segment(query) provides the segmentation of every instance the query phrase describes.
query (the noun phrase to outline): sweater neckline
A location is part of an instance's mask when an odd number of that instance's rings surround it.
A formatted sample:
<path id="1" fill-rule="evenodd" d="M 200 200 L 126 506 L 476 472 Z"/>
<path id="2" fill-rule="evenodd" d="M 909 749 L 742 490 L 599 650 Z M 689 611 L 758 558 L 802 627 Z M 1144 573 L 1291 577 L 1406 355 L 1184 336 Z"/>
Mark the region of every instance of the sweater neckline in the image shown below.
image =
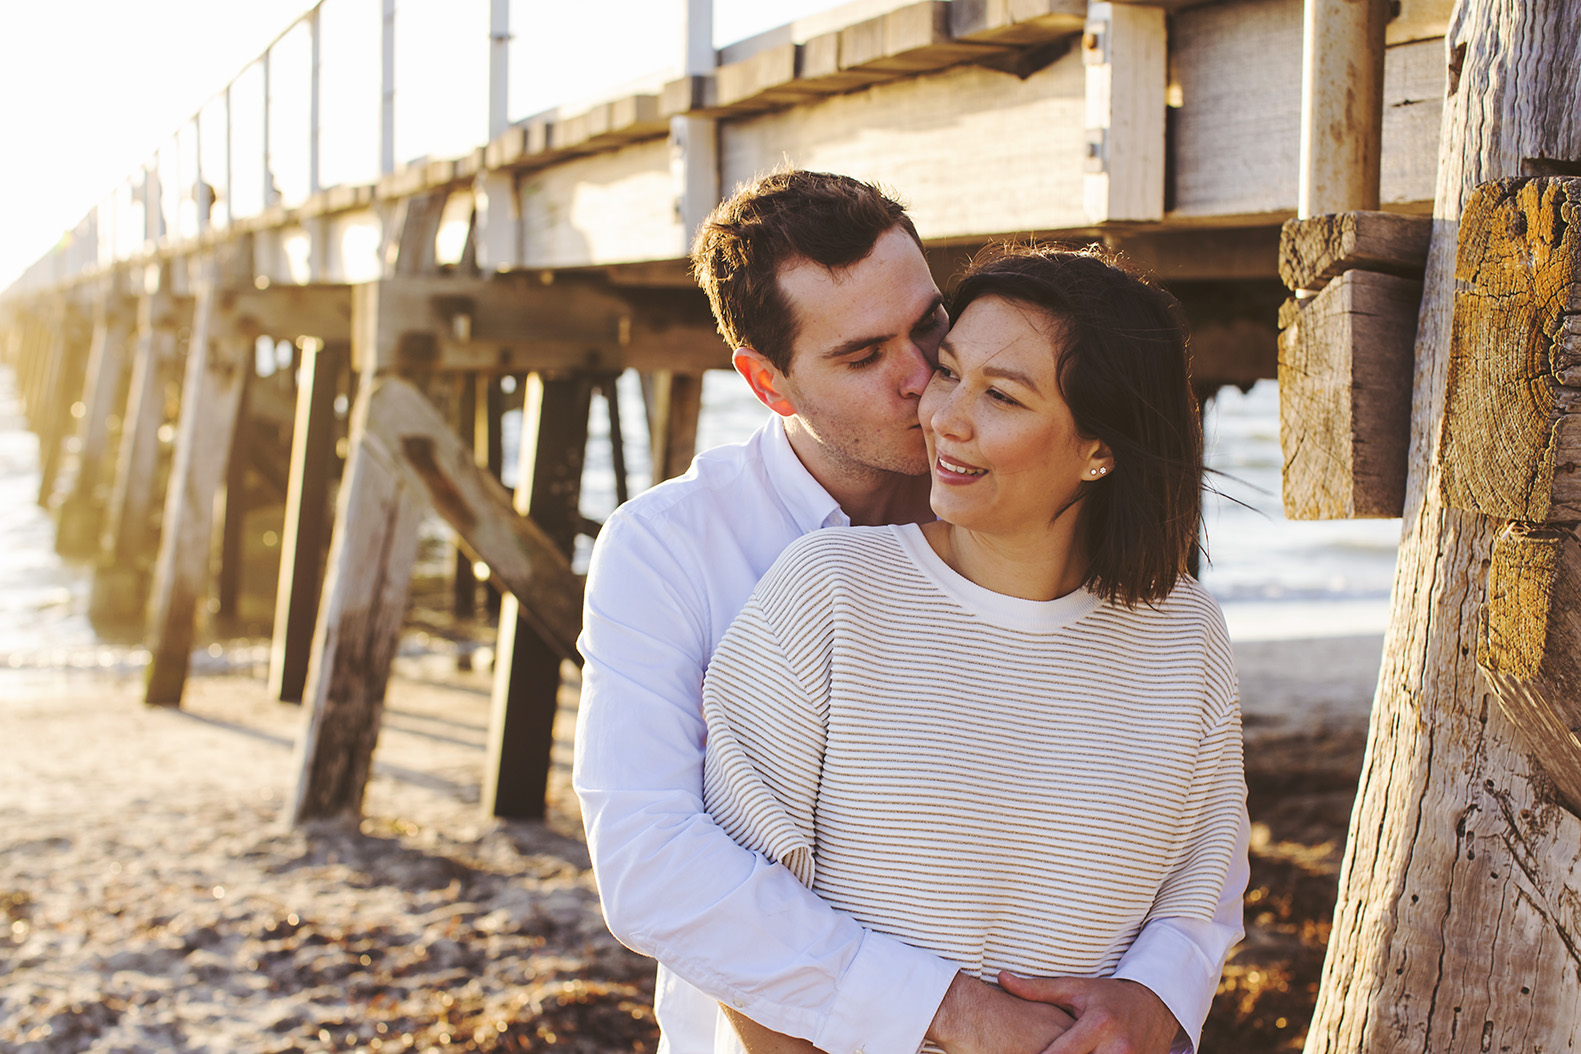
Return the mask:
<path id="1" fill-rule="evenodd" d="M 1001 594 L 975 583 L 950 567 L 933 549 L 917 524 L 898 524 L 889 528 L 904 551 L 924 577 L 972 613 L 1004 627 L 1040 632 L 1048 632 L 1064 628 L 1096 609 L 1101 602 L 1100 598 L 1083 587 L 1061 597 L 1046 601 L 1033 600 Z"/>

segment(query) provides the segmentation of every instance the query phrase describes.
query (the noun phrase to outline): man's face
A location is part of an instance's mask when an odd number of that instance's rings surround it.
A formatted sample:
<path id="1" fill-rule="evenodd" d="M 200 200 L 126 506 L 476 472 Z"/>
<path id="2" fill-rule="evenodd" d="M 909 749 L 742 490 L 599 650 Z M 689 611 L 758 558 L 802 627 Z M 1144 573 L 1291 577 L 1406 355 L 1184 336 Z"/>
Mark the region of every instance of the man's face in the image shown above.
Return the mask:
<path id="1" fill-rule="evenodd" d="M 778 279 L 799 325 L 788 372 L 776 378 L 780 392 L 794 406 L 797 418 L 835 466 L 920 476 L 928 470 L 928 459 L 918 419 L 918 401 L 934 370 L 938 346 L 949 326 L 946 312 L 921 250 L 907 232 L 897 226 L 879 238 L 870 254 L 852 266 L 834 272 L 805 260 L 782 269 Z"/>

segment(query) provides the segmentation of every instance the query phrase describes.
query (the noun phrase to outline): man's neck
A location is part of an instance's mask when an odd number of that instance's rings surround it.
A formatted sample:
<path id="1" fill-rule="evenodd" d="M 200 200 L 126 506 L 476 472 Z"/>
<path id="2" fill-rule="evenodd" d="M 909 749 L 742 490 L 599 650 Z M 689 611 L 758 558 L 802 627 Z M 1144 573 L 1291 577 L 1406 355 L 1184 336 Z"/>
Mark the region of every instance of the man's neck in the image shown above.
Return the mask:
<path id="1" fill-rule="evenodd" d="M 832 458 L 812 436 L 798 429 L 787 428 L 787 436 L 794 453 L 812 476 L 839 505 L 854 526 L 931 522 L 935 518 L 929 503 L 930 480 L 926 474 L 915 476 L 889 472 Z"/>

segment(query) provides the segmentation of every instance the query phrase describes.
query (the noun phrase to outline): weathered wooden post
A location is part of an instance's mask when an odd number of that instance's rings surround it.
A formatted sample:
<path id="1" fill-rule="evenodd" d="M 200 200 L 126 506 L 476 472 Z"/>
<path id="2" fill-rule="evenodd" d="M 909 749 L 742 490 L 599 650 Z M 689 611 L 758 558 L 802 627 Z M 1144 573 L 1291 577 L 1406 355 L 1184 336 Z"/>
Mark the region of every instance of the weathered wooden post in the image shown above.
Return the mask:
<path id="1" fill-rule="evenodd" d="M 215 497 L 223 487 L 247 375 L 253 370 L 254 333 L 241 329 L 227 299 L 229 289 L 252 282 L 252 245 L 244 239 L 224 260 L 213 258 L 201 262 L 173 464 L 167 488 L 159 551 L 155 564 L 147 637 L 151 658 L 146 681 L 145 704 L 179 706 L 189 665 L 199 607 L 207 591 Z"/>
<path id="2" fill-rule="evenodd" d="M 1309 1054 L 1566 1050 L 1581 1040 L 1581 952 L 1573 935 L 1581 929 L 1581 820 L 1567 808 L 1477 666 L 1480 625 L 1505 599 L 1490 593 L 1503 521 L 1453 507 L 1444 498 L 1445 415 L 1454 360 L 1451 326 L 1456 286 L 1456 243 L 1465 202 L 1478 184 L 1530 171 L 1552 171 L 1581 162 L 1581 26 L 1573 5 L 1555 0 L 1463 0 L 1446 36 L 1449 87 L 1443 117 L 1434 222 L 1415 347 L 1416 364 L 1403 538 L 1366 760 L 1350 828 L 1322 986 L 1306 1045 Z M 1515 575 L 1515 590 L 1541 582 L 1563 603 L 1553 577 Z M 1530 341 L 1530 333 L 1513 333 L 1495 341 L 1504 354 Z M 1561 668 L 1538 658 L 1534 681 Z M 1500 647 L 1490 642 L 1486 658 L 1501 666 Z M 1549 603 L 1521 604 L 1522 610 L 1561 610 Z"/>
<path id="3" fill-rule="evenodd" d="M 505 597 L 501 606 L 482 808 L 488 816 L 537 819 L 544 815 L 553 741 L 552 733 L 560 687 L 563 652 L 553 647 L 521 613 L 521 603 L 515 595 Z M 526 379 L 515 508 L 519 514 L 533 518 L 568 560 L 580 522 L 578 509 L 593 378 L 585 373 L 554 380 L 533 372 Z"/>
<path id="4" fill-rule="evenodd" d="M 38 390 L 38 403 L 35 429 L 40 445 L 41 475 L 38 504 L 53 510 L 57 477 L 61 467 L 66 439 L 77 421 L 72 409 L 84 384 L 84 367 L 91 329 L 74 292 L 61 293 L 58 321 L 51 336 L 49 356 Z"/>
<path id="5" fill-rule="evenodd" d="M 1511 521 L 1495 537 L 1488 577 L 1485 629 L 1478 642 L 1478 659 L 1505 714 L 1571 811 L 1581 815 L 1581 554 L 1575 527 L 1581 519 L 1581 177 L 1500 180 L 1477 188 L 1462 216 L 1449 370 L 1448 400 L 1442 436 L 1445 498 L 1452 506 Z"/>
<path id="6" fill-rule="evenodd" d="M 351 363 L 361 378 L 352 412 L 347 459 L 338 495 L 336 513 L 303 694 L 304 722 L 297 747 L 298 779 L 290 811 L 291 823 L 344 820 L 359 815 L 377 738 L 389 668 L 399 642 L 424 505 L 419 494 L 404 479 L 394 455 L 369 432 L 370 404 L 379 374 L 390 372 L 411 346 L 403 343 L 403 291 L 398 285 L 378 281 L 353 288 Z M 431 272 L 444 194 L 400 201 L 392 218 L 390 271 L 399 276 Z"/>
<path id="7" fill-rule="evenodd" d="M 124 402 L 129 345 L 136 319 L 132 305 L 125 299 L 114 278 L 104 283 L 95 299 L 93 336 L 88 359 L 77 476 L 59 511 L 56 543 L 58 552 L 69 557 L 90 557 L 98 552 L 106 496 L 103 492 L 110 455 L 110 422 Z"/>
<path id="8" fill-rule="evenodd" d="M 641 379 L 649 431 L 652 477 L 654 484 L 679 475 L 686 471 L 695 453 L 697 427 L 701 409 L 702 374 L 662 370 L 645 373 Z"/>
<path id="9" fill-rule="evenodd" d="M 270 695 L 284 702 L 302 702 L 321 587 L 323 550 L 330 530 L 329 487 L 335 455 L 335 402 L 339 377 L 350 355 L 344 343 L 328 344 L 317 338 L 301 341 L 301 364 L 281 548 L 282 560 L 276 600 L 268 677 Z"/>
<path id="10" fill-rule="evenodd" d="M 139 300 L 137 330 L 114 478 L 100 541 L 100 557 L 90 597 L 90 615 L 97 621 L 124 623 L 142 619 L 147 609 L 148 581 L 153 555 L 151 523 L 157 501 L 155 481 L 159 450 L 159 431 L 164 421 L 166 382 L 177 361 L 177 329 L 188 313 L 187 302 L 172 295 L 169 266 L 162 266 L 155 272 L 153 289 L 146 290 Z"/>

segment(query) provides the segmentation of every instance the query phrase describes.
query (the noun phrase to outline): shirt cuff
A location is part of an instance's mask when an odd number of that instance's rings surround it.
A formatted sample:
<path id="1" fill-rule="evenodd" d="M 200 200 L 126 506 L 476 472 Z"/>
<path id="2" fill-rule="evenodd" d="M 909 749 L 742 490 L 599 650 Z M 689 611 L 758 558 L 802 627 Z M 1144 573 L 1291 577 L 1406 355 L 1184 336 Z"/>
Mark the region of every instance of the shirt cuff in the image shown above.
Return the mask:
<path id="1" fill-rule="evenodd" d="M 1181 932 L 1169 926 L 1167 920 L 1155 920 L 1143 929 L 1112 976 L 1141 983 L 1157 995 L 1174 1016 L 1186 1035 L 1187 1045 L 1176 1043 L 1171 1051 L 1194 1051 L 1199 1043 L 1201 1030 L 1217 988 L 1219 972 L 1217 965 L 1208 963 L 1200 947 Z"/>
<path id="2" fill-rule="evenodd" d="M 837 985 L 834 1006 L 812 1042 L 828 1054 L 916 1054 L 959 968 L 932 954 L 917 949 L 886 935 L 869 931 L 864 934 L 861 947 Z"/>

